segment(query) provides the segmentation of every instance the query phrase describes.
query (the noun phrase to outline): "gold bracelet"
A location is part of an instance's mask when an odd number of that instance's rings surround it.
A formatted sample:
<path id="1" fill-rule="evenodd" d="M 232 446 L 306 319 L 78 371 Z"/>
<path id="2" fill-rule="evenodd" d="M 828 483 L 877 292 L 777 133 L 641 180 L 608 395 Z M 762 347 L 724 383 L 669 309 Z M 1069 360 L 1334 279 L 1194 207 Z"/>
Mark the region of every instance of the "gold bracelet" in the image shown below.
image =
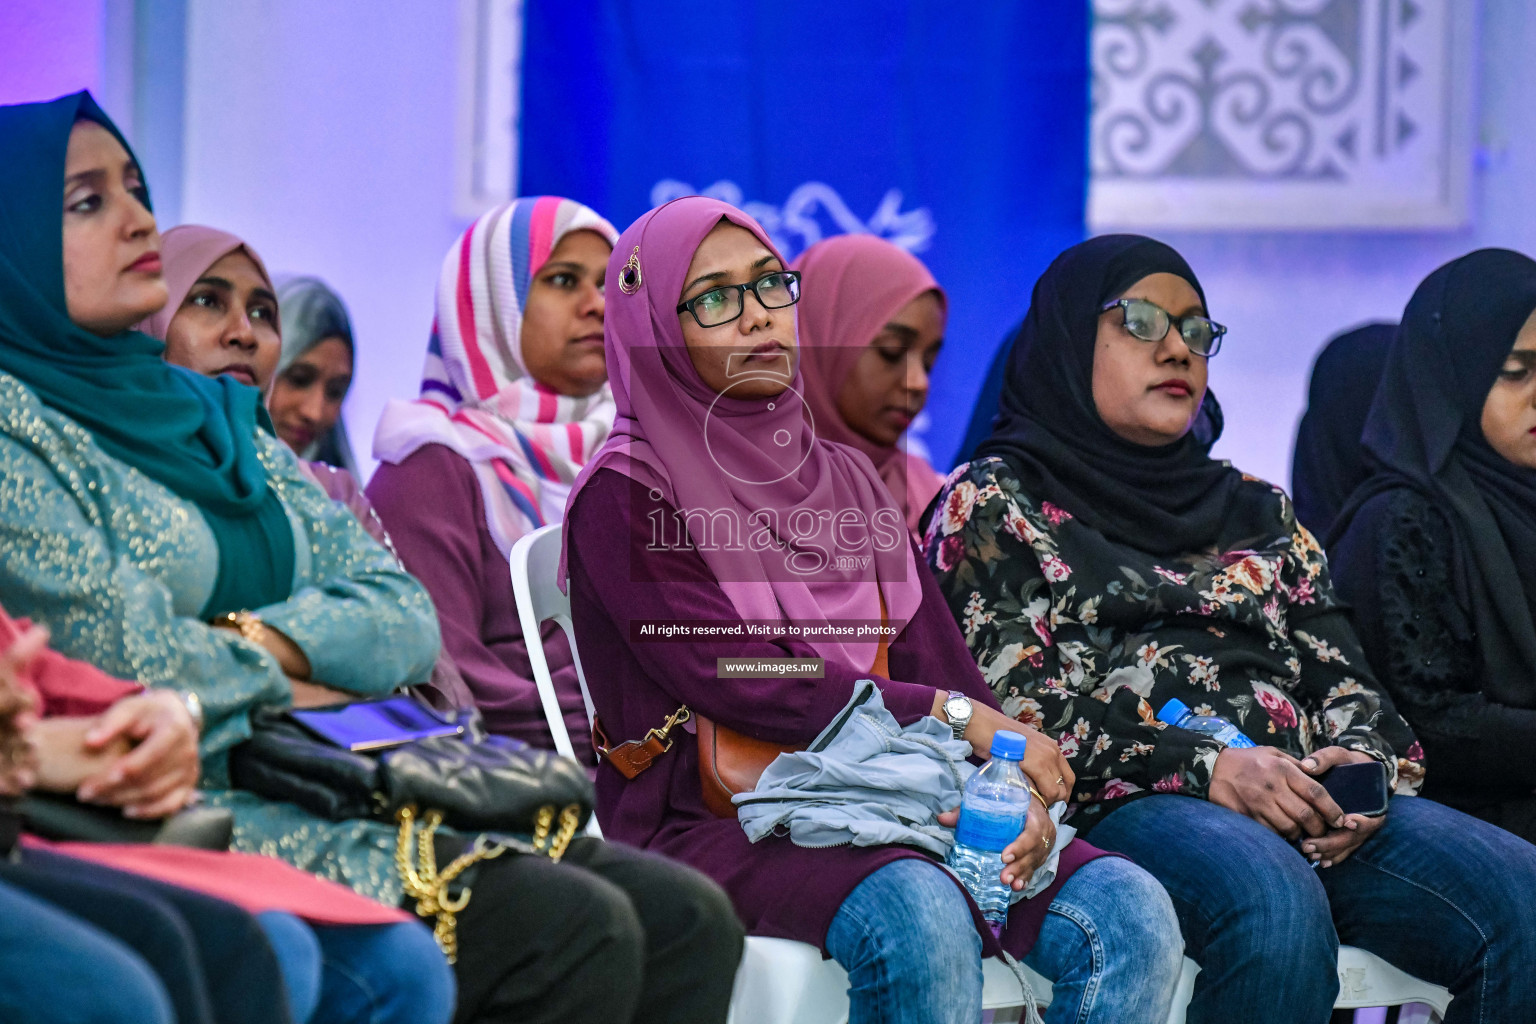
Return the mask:
<path id="1" fill-rule="evenodd" d="M 1032 784 L 1027 787 L 1034 798 L 1039 799 L 1044 808 L 1049 809 L 1049 804 Z"/>
<path id="2" fill-rule="evenodd" d="M 214 626 L 236 629 L 243 638 L 259 646 L 264 646 L 267 628 L 259 616 L 249 611 L 244 610 L 236 612 L 230 612 L 219 615 L 213 621 Z"/>

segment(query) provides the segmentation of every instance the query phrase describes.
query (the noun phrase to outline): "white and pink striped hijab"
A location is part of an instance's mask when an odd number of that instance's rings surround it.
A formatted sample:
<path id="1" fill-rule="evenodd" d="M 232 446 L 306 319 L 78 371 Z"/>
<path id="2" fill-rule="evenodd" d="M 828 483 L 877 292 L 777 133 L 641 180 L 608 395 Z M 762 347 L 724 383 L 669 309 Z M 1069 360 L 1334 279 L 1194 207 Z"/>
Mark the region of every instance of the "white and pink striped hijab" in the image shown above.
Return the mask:
<path id="1" fill-rule="evenodd" d="M 565 233 L 592 230 L 613 244 L 618 236 L 612 225 L 591 209 L 567 198 L 520 198 L 483 214 L 456 242 L 443 262 L 436 298 L 436 312 L 418 400 L 387 403 L 374 437 L 374 456 L 382 461 L 396 464 L 427 444 L 442 444 L 471 462 L 480 481 L 490 533 L 504 556 L 522 534 L 561 519 L 572 481 L 612 428 L 615 406 L 609 386 L 584 399 L 560 395 L 527 375 L 521 344 L 522 313 L 531 283 Z"/>

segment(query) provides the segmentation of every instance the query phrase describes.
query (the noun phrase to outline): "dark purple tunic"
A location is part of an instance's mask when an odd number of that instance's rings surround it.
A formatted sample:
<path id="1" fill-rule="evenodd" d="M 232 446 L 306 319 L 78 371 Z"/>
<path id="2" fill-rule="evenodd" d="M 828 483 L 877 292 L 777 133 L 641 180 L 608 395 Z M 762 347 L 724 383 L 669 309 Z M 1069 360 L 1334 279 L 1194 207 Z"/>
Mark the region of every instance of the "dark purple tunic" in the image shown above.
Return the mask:
<path id="1" fill-rule="evenodd" d="M 538 747 L 553 748 L 553 742 L 540 704 L 511 588 L 508 562 L 496 545 L 487 526 L 479 482 L 469 462 L 449 449 L 436 444 L 422 447 L 398 464 L 380 464 L 368 485 L 367 494 L 389 534 L 405 568 L 427 588 L 439 616 L 444 648 L 459 668 L 491 732 L 518 738 Z M 567 642 L 556 623 L 546 623 L 542 642 L 576 756 L 587 764 L 592 758 L 586 715 Z"/>
<path id="2" fill-rule="evenodd" d="M 811 645 L 792 641 L 691 640 L 687 642 L 631 642 L 630 619 L 694 619 L 729 624 L 741 619 L 702 558 L 693 550 L 650 550 L 650 511 L 672 516 L 671 506 L 649 500 L 620 473 L 604 469 L 593 475 L 568 513 L 570 590 L 574 623 L 591 696 L 611 742 L 641 738 L 681 705 L 739 732 L 781 744 L 808 744 L 849 701 L 857 679 L 874 678 L 892 715 L 905 726 L 930 713 L 937 688 L 957 690 L 990 707 L 997 707 L 931 577 L 919 566 L 924 598 L 918 612 L 888 649 L 891 680 L 827 660 L 824 679 L 717 678 L 717 657 L 817 657 Z M 751 844 L 737 820 L 716 818 L 704 805 L 698 778 L 698 749 L 693 734 L 674 729 L 674 747 L 633 780 L 626 780 L 605 761 L 597 771 L 598 815 L 606 836 L 665 854 L 705 872 L 727 890 L 750 934 L 806 941 L 824 949 L 827 929 L 845 898 L 867 875 L 895 860 L 927 854 L 901 846 L 806 849 L 776 836 Z M 1036 898 L 1014 905 L 1002 943 L 1016 957 L 1032 947 L 1051 899 L 1073 869 L 1103 853 L 1078 842 L 1064 850 L 1055 884 Z M 979 912 L 971 907 L 988 956 L 998 947 Z"/>

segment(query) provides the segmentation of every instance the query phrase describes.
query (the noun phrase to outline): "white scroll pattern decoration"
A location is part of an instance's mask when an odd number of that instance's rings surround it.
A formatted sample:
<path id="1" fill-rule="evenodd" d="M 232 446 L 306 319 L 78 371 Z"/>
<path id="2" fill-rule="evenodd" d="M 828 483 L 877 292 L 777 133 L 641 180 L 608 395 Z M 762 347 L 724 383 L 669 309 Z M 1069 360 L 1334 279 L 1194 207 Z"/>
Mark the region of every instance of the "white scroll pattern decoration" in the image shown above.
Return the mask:
<path id="1" fill-rule="evenodd" d="M 694 195 L 708 196 L 738 207 L 758 221 L 788 260 L 793 260 L 808 247 L 825 238 L 841 234 L 868 233 L 884 238 L 906 251 L 916 253 L 926 249 L 936 230 L 931 211 L 925 206 L 902 212 L 903 195 L 899 190 L 890 188 L 867 220 L 856 215 L 833 187 L 820 181 L 809 181 L 795 187 L 782 205 L 745 199 L 743 191 L 734 181 L 720 180 L 701 190 L 676 179 L 663 179 L 653 186 L 650 198 L 652 206 L 659 206 L 674 199 Z"/>
<path id="2" fill-rule="evenodd" d="M 1465 180 L 1470 163 L 1470 0 L 1094 0 L 1090 222 L 1195 227 L 1449 226 L 1465 218 Z"/>

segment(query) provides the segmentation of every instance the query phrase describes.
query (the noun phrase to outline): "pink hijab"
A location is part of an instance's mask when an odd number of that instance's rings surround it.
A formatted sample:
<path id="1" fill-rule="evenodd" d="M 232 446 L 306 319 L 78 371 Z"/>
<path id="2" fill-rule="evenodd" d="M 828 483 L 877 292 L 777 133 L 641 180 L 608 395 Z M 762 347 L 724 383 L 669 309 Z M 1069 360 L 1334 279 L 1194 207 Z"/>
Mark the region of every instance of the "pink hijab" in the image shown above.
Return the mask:
<path id="1" fill-rule="evenodd" d="M 166 231 L 161 237 L 161 254 L 164 280 L 170 295 L 165 306 L 137 326 L 139 330 L 162 341 L 166 339 L 170 323 L 195 282 L 217 261 L 235 250 L 243 250 L 250 258 L 271 289 L 276 290 L 260 256 L 238 236 L 218 229 L 199 225 L 182 225 Z"/>
<path id="2" fill-rule="evenodd" d="M 875 235 L 839 235 L 811 246 L 793 264 L 803 275 L 803 297 L 798 307 L 805 397 L 821 437 L 857 448 L 870 458 L 894 499 L 904 503 L 907 525 L 915 531 L 924 509 L 940 489 L 943 481 L 926 461 L 895 446 L 880 446 L 846 425 L 837 408 L 837 397 L 859 358 L 890 318 L 918 296 L 933 290 L 947 306 L 947 298 L 927 268 L 916 257 Z"/>
<path id="3" fill-rule="evenodd" d="M 880 621 L 882 595 L 889 624 L 902 629 L 921 603 L 920 573 L 898 511 L 873 465 L 856 449 L 820 439 L 807 420 L 797 370 L 788 390 L 770 399 L 740 399 L 713 391 L 699 376 L 687 353 L 677 308 L 691 261 L 702 240 L 723 220 L 747 229 L 774 255 L 778 252 L 756 220 L 724 202 L 696 196 L 679 199 L 646 213 L 619 238 L 607 270 L 606 357 L 618 414 L 613 431 L 572 487 L 572 503 L 593 471 L 609 467 L 656 491 L 677 510 L 732 517 L 742 526 L 736 541 L 696 545 L 742 619 L 809 623 L 836 620 Z M 878 641 L 871 639 L 810 639 L 819 654 L 862 670 L 874 664 Z M 832 522 L 863 523 L 864 527 L 833 532 Z M 774 310 L 774 322 L 793 321 L 793 310 Z"/>

